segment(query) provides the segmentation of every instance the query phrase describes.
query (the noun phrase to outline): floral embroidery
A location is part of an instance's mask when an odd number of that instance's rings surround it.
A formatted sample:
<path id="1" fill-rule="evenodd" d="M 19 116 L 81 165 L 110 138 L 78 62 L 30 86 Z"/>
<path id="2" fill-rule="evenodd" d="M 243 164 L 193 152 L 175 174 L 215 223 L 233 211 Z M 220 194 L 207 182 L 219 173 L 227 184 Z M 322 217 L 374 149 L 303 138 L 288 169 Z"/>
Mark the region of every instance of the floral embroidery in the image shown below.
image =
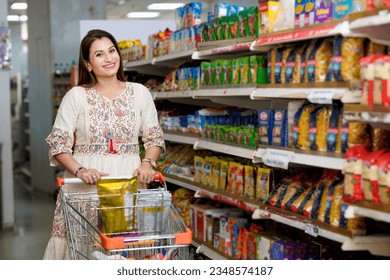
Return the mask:
<path id="1" fill-rule="evenodd" d="M 107 155 L 111 154 L 108 150 L 108 146 L 106 145 L 76 145 L 74 148 L 74 154 L 91 155 Z M 139 154 L 139 145 L 137 144 L 118 144 L 118 149 L 116 155 L 132 155 Z"/>
<path id="2" fill-rule="evenodd" d="M 46 139 L 47 144 L 48 142 L 49 148 L 49 160 L 51 161 L 53 156 L 54 156 L 61 153 L 67 153 L 71 154 L 72 152 L 72 148 L 74 140 L 73 133 L 57 128 L 53 128 L 52 131 Z"/>
<path id="3" fill-rule="evenodd" d="M 153 146 L 157 146 L 162 147 L 165 151 L 165 145 L 163 137 L 163 132 L 160 126 L 159 125 L 155 125 L 147 128 L 147 129 L 144 133 L 143 139 L 145 149 L 146 149 Z"/>
<path id="4" fill-rule="evenodd" d="M 133 88 L 130 83 L 127 83 L 124 91 L 119 96 L 112 100 L 110 100 L 100 95 L 93 87 L 86 90 L 87 94 L 89 125 L 89 143 L 93 145 L 98 144 L 108 143 L 107 133 L 110 132 L 110 133 L 117 143 L 129 143 L 133 142 L 132 139 L 137 138 L 136 125 L 136 111 L 134 107 L 134 95 Z"/>

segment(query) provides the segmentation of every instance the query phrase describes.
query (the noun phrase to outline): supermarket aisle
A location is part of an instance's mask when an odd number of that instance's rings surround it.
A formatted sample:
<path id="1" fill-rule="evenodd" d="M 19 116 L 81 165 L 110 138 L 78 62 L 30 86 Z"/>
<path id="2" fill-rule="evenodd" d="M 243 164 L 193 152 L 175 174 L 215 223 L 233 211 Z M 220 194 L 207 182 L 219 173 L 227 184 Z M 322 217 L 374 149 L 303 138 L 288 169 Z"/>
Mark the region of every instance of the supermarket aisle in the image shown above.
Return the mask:
<path id="1" fill-rule="evenodd" d="M 0 260 L 41 260 L 50 234 L 54 210 L 55 207 L 54 198 L 40 194 L 31 195 L 26 191 L 22 177 L 16 174 L 14 178 L 15 196 L 15 226 L 13 231 L 8 231 L 0 232 Z"/>
<path id="2" fill-rule="evenodd" d="M 23 163 L 23 159 L 20 156 L 23 141 L 20 138 L 22 134 L 19 121 L 13 118 L 12 125 L 13 155 L 14 165 L 14 184 L 15 206 L 15 225 L 13 230 L 4 231 L 0 231 L 0 260 L 41 260 L 50 234 L 55 206 L 54 200 L 52 196 L 39 193 L 32 194 L 27 190 L 25 181 L 27 177 L 23 176 L 20 171 L 20 167 Z"/>

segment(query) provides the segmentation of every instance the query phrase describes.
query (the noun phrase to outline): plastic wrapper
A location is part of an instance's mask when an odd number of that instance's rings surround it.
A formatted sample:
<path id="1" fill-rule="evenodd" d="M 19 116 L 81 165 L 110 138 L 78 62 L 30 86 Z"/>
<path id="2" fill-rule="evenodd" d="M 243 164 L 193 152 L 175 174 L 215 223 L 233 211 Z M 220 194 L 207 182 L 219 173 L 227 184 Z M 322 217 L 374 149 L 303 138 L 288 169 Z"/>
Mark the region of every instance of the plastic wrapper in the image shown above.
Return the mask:
<path id="1" fill-rule="evenodd" d="M 380 202 L 384 204 L 390 204 L 390 153 L 385 153 L 385 154 L 381 156 L 378 160 L 378 184 L 379 190 Z"/>
<path id="2" fill-rule="evenodd" d="M 306 67 L 307 67 L 308 77 L 307 82 L 324 82 L 326 78 L 326 75 L 331 57 L 332 51 L 332 41 L 329 39 L 325 39 L 323 40 L 318 40 L 309 54 Z"/>
<path id="3" fill-rule="evenodd" d="M 244 197 L 250 199 L 255 199 L 255 171 L 254 166 L 250 165 L 244 165 L 245 178 L 244 181 Z"/>
<path id="4" fill-rule="evenodd" d="M 169 221 L 169 216 L 170 208 L 172 197 L 171 193 L 167 191 L 155 190 L 142 190 L 138 193 L 137 206 L 137 210 L 138 234 L 141 235 L 159 234 L 161 235 L 166 233 L 167 226 Z"/>
<path id="5" fill-rule="evenodd" d="M 136 177 L 129 179 L 105 179 L 99 180 L 96 186 L 99 197 L 100 207 L 99 214 L 102 222 L 101 231 L 104 233 L 115 233 L 133 231 L 136 225 L 136 215 L 134 208 L 136 201 L 136 196 L 134 195 L 138 189 L 138 181 Z"/>
<path id="6" fill-rule="evenodd" d="M 315 107 L 314 105 L 306 103 L 302 107 L 302 108 L 298 110 L 294 117 L 293 134 L 293 143 L 294 147 L 302 149 L 309 149 L 310 147 L 309 123 L 310 118 L 310 114 L 311 112 Z"/>
<path id="7" fill-rule="evenodd" d="M 272 185 L 272 169 L 267 168 L 257 167 L 256 170 L 256 175 L 255 198 L 258 200 L 264 201 L 269 195 L 271 191 Z"/>
<path id="8" fill-rule="evenodd" d="M 357 145 L 363 145 L 369 143 L 370 139 L 369 138 L 369 125 L 364 123 L 354 122 L 349 122 L 348 125 L 349 129 L 348 142 L 348 147 L 351 147 Z"/>

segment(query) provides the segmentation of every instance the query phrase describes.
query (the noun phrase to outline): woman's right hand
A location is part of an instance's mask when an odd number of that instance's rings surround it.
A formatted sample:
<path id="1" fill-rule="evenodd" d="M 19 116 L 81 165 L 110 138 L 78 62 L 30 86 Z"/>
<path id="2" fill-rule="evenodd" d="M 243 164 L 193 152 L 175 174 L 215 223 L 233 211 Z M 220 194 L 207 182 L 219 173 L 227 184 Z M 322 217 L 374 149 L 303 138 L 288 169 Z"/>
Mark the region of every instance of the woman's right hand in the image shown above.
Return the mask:
<path id="1" fill-rule="evenodd" d="M 92 169 L 84 168 L 77 173 L 76 177 L 83 180 L 86 184 L 92 185 L 96 184 L 97 181 L 101 179 L 101 177 L 109 175 L 108 173 L 99 172 L 98 170 L 94 169 Z"/>

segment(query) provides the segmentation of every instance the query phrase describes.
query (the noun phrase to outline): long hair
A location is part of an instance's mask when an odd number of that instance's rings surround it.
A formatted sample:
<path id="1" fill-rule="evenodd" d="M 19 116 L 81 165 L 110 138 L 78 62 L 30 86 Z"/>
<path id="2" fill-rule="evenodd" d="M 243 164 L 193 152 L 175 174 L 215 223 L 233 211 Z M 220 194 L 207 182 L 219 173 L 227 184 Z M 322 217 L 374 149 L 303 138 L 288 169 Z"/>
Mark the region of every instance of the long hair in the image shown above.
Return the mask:
<path id="1" fill-rule="evenodd" d="M 78 68 L 78 85 L 86 87 L 91 87 L 97 84 L 97 80 L 95 74 L 91 71 L 90 73 L 86 67 L 86 62 L 89 62 L 90 49 L 92 44 L 96 39 L 107 38 L 112 42 L 115 48 L 119 55 L 120 61 L 119 59 L 120 65 L 118 71 L 116 75 L 118 80 L 126 82 L 126 80 L 123 69 L 123 64 L 121 55 L 118 44 L 115 38 L 108 32 L 103 30 L 97 29 L 93 29 L 88 32 L 82 40 L 80 46 Z"/>

